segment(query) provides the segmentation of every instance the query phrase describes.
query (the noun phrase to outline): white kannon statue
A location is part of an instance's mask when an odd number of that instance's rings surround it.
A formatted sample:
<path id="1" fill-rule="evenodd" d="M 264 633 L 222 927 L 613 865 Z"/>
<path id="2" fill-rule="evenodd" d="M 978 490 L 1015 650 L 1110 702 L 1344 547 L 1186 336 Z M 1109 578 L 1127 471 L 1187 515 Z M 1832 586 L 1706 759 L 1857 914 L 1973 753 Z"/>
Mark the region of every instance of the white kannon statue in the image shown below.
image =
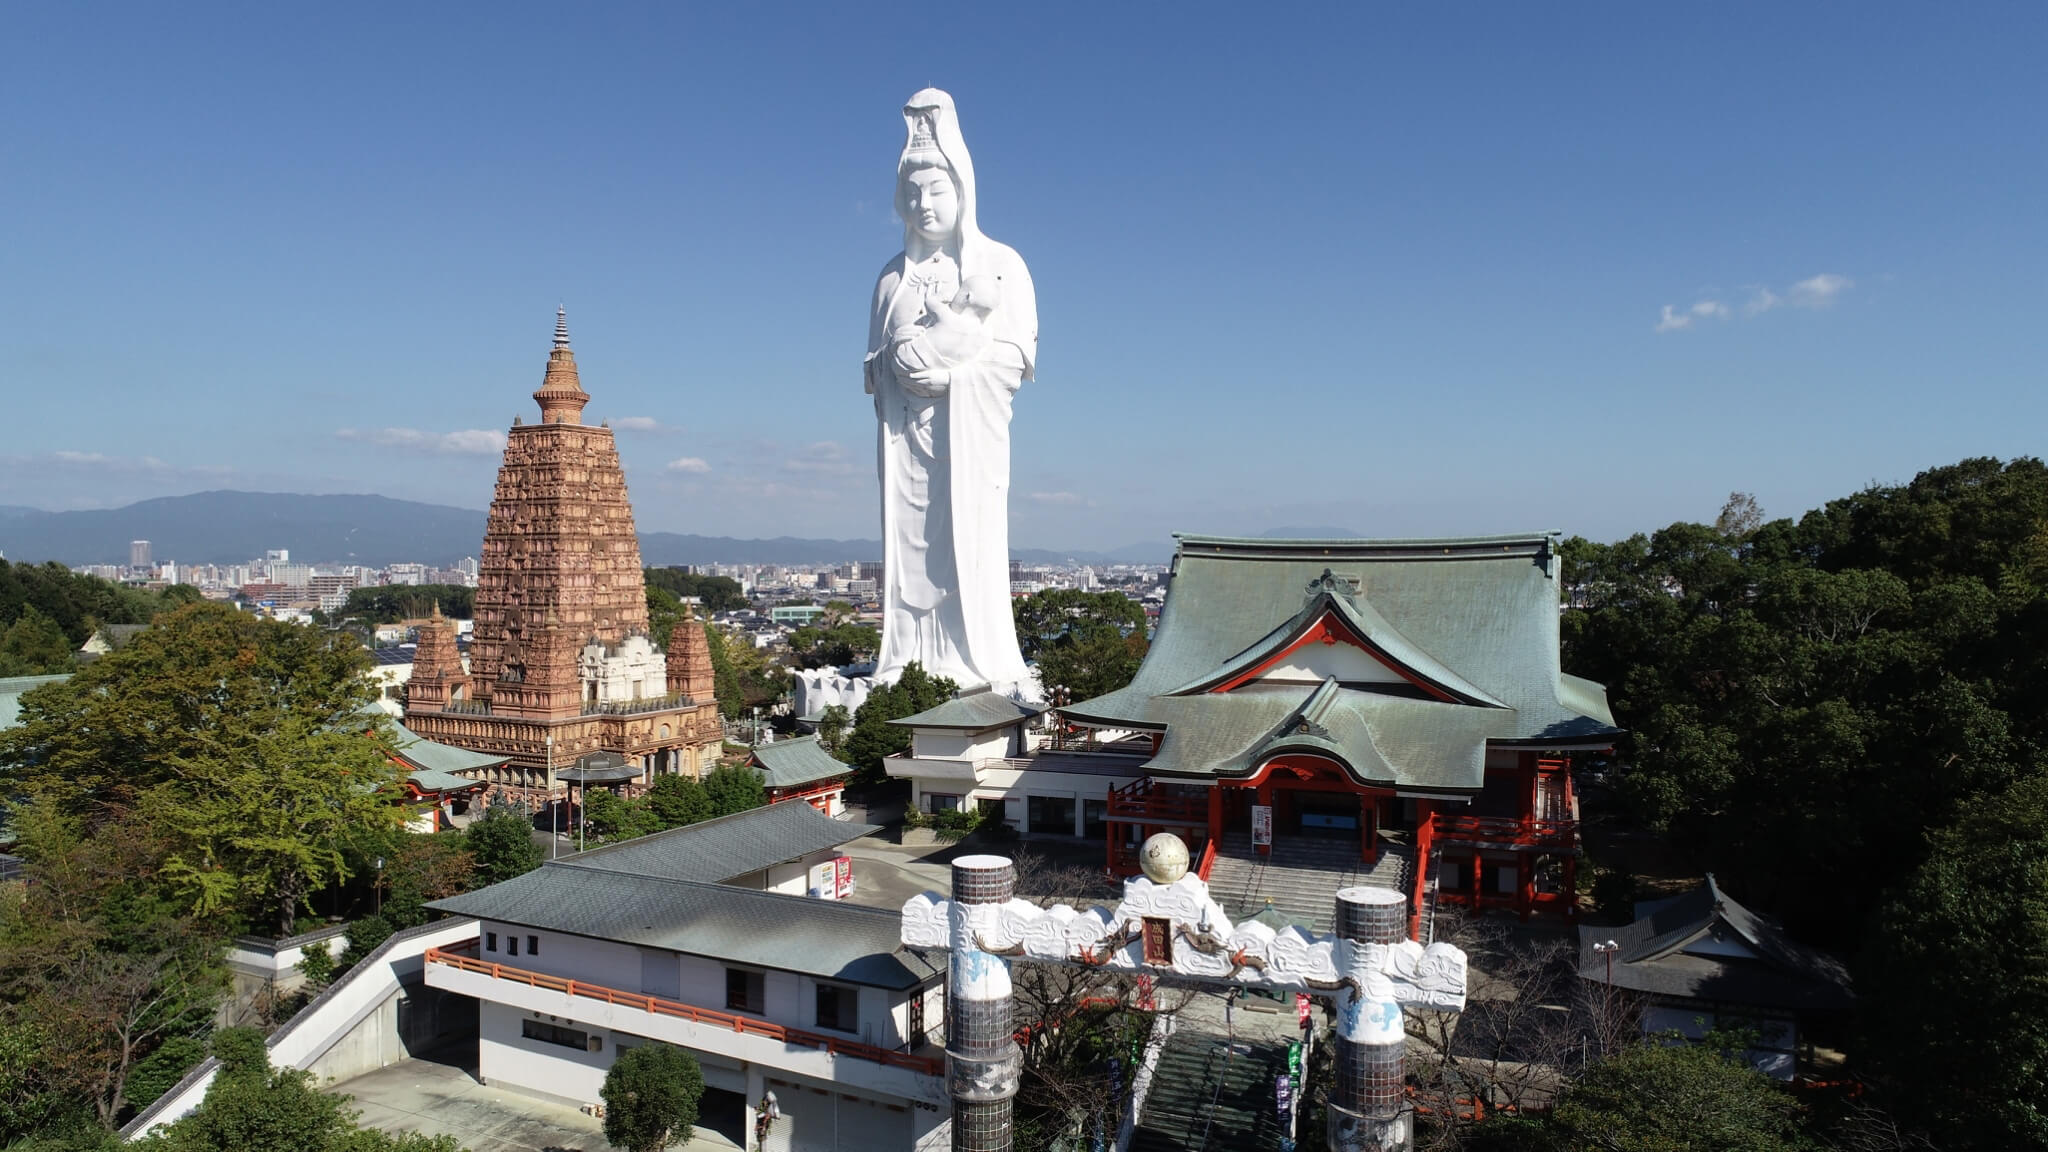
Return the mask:
<path id="1" fill-rule="evenodd" d="M 1035 297 L 1029 273 L 1016 251 L 983 235 L 977 225 L 975 177 L 949 94 L 925 88 L 904 106 L 908 140 L 899 161 L 895 205 L 905 224 L 904 250 L 880 274 L 872 304 L 864 380 L 879 418 L 879 462 L 884 550 L 884 623 L 874 681 L 892 684 L 911 660 L 960 684 L 1017 685 L 1027 680 L 1010 609 L 1007 504 L 1010 476 L 1009 426 L 1014 392 L 1034 374 L 1037 334 Z"/>

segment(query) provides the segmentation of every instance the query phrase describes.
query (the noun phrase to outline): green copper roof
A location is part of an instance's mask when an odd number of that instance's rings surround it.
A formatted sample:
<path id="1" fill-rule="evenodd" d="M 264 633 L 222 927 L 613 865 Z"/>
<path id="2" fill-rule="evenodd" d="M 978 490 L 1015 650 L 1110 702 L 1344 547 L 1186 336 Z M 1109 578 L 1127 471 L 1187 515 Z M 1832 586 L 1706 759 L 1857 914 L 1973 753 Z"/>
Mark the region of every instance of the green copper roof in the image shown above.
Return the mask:
<path id="1" fill-rule="evenodd" d="M 21 695 L 37 687 L 69 679 L 69 674 L 0 678 L 0 728 L 13 727 L 19 720 Z"/>
<path id="2" fill-rule="evenodd" d="M 956 697 L 922 713 L 890 721 L 896 725 L 913 728 L 955 729 L 973 732 L 982 732 L 1016 723 L 1040 714 L 1041 709 L 1021 704 L 988 688 L 984 687 Z"/>
<path id="3" fill-rule="evenodd" d="M 439 794 L 477 789 L 488 787 L 486 782 L 431 769 L 414 770 L 407 779 L 424 794 Z"/>
<path id="4" fill-rule="evenodd" d="M 1566 745 L 1606 739 L 1616 733 L 1601 685 L 1560 673 L 1556 560 L 1549 535 L 1434 540 L 1255 540 L 1182 536 L 1161 624 L 1138 674 L 1128 687 L 1061 710 L 1081 722 L 1163 732 L 1160 750 L 1146 768 L 1155 775 L 1187 777 L 1246 776 L 1272 758 L 1293 752 L 1339 761 L 1359 782 L 1424 790 L 1477 791 L 1489 744 Z M 1435 699 L 1408 683 L 1252 683 L 1223 694 L 1213 691 L 1285 649 L 1327 614 L 1373 655 L 1452 700 Z"/>
<path id="5" fill-rule="evenodd" d="M 752 761 L 762 774 L 764 785 L 770 788 L 791 788 L 813 783 L 850 773 L 853 766 L 836 759 L 821 746 L 818 736 L 806 736 L 758 746 L 752 751 Z"/>
<path id="6" fill-rule="evenodd" d="M 415 772 L 432 771 L 454 775 L 502 765 L 510 760 L 510 756 L 477 752 L 431 741 L 396 722 L 391 722 L 393 749 Z"/>

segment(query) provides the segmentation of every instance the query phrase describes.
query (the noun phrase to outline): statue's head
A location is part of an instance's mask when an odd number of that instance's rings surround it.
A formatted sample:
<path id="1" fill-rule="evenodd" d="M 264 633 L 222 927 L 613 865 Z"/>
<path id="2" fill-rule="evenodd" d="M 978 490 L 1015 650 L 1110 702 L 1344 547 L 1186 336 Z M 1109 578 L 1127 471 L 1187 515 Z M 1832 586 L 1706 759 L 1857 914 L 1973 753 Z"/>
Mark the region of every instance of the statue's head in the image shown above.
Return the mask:
<path id="1" fill-rule="evenodd" d="M 972 163 L 960 134 L 951 97 L 938 89 L 925 89 L 913 95 L 903 108 L 907 141 L 898 163 L 897 213 L 907 226 L 906 244 L 913 239 L 934 247 L 974 234 Z"/>
<path id="2" fill-rule="evenodd" d="M 959 224 L 961 204 L 960 189 L 950 169 L 941 163 L 925 163 L 903 168 L 899 175 L 896 210 L 907 226 L 929 244 L 938 245 L 952 239 Z"/>

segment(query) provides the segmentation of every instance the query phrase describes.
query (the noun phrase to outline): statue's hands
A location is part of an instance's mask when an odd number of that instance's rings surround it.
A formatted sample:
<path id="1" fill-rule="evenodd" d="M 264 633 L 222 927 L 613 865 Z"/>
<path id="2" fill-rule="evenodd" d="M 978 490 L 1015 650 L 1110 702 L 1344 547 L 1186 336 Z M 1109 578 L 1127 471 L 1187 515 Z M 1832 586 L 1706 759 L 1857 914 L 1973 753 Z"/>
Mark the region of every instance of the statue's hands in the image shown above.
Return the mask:
<path id="1" fill-rule="evenodd" d="M 906 370 L 899 365 L 897 375 L 905 390 L 917 396 L 930 398 L 944 395 L 950 388 L 950 371 L 944 368 L 933 367 L 916 370 Z"/>

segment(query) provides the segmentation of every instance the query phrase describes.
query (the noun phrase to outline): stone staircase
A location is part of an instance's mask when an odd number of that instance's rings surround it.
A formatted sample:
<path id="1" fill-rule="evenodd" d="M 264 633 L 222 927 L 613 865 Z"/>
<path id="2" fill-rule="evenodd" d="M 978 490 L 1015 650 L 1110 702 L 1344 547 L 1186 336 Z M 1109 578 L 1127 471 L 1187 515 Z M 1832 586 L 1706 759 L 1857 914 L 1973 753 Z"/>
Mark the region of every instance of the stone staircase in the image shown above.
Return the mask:
<path id="1" fill-rule="evenodd" d="M 1226 1037 L 1184 1025 L 1162 1047 L 1152 1086 L 1128 1146 L 1129 1152 L 1183 1152 L 1277 1150 L 1285 1129 L 1276 1114 L 1274 1080 L 1287 1069 L 1285 1045 L 1239 1041 L 1234 1046 Z"/>
<path id="2" fill-rule="evenodd" d="M 1412 879 L 1412 847 L 1382 839 L 1379 859 L 1371 869 L 1363 866 L 1356 842 L 1347 838 L 1290 837 L 1274 844 L 1270 858 L 1256 855 L 1247 832 L 1225 835 L 1208 881 L 1211 894 L 1232 918 L 1243 918 L 1259 912 L 1269 903 L 1290 921 L 1310 926 L 1317 933 L 1331 929 L 1335 892 L 1342 888 L 1363 885 L 1388 888 L 1406 894 Z"/>

